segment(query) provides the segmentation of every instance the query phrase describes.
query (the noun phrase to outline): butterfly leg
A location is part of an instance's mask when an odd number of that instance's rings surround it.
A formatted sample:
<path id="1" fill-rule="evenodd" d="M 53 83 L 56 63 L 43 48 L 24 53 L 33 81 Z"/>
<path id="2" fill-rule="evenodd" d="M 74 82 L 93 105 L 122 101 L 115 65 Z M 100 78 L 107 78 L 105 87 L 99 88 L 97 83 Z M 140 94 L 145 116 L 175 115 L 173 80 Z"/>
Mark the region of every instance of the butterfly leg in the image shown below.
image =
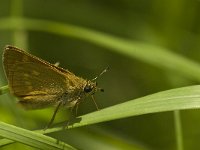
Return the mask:
<path id="1" fill-rule="evenodd" d="M 57 112 L 58 112 L 58 110 L 62 103 L 62 101 L 60 101 L 56 107 L 56 108 L 50 121 L 47 125 L 44 130 L 48 129 L 50 127 L 54 120 Z"/>
<path id="2" fill-rule="evenodd" d="M 66 126 L 67 129 L 68 127 L 71 123 L 73 124 L 74 119 L 76 119 L 77 114 L 78 110 L 78 106 L 80 102 L 79 100 L 81 99 L 79 98 L 78 97 L 76 101 L 75 99 L 76 102 L 74 106 L 70 108 L 70 113 L 69 117 L 64 126 L 63 128 L 64 130 Z M 75 117 L 73 112 L 73 110 L 74 112 L 74 108 L 76 112 Z"/>
<path id="3" fill-rule="evenodd" d="M 93 95 L 91 95 L 91 97 L 95 105 L 97 110 L 100 110 L 95 100 Z"/>

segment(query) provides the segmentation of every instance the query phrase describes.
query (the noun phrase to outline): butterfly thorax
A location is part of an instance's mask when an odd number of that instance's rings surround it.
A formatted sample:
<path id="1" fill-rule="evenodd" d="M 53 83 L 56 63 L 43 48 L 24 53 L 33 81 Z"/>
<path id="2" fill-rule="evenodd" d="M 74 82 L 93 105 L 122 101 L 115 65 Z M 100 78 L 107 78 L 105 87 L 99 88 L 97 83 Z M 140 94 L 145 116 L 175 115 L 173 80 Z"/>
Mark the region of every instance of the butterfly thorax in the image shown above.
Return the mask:
<path id="1" fill-rule="evenodd" d="M 68 78 L 70 78 L 70 81 L 69 79 L 65 80 L 67 81 L 66 84 L 67 87 L 66 90 L 62 96 L 62 100 L 64 105 L 67 107 L 73 107 L 79 103 L 83 100 L 90 95 L 94 94 L 97 90 L 96 85 L 96 81 L 95 83 L 89 80 L 86 80 L 82 78 L 73 75 L 69 76 L 68 74 Z"/>

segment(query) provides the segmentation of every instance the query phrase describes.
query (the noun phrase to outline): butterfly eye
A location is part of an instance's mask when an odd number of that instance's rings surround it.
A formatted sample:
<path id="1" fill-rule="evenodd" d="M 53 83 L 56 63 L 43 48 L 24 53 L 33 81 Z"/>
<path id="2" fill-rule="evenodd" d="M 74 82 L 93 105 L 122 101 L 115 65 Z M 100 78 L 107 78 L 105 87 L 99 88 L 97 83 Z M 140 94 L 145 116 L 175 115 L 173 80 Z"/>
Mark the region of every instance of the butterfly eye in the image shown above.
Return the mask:
<path id="1" fill-rule="evenodd" d="M 86 85 L 84 88 L 84 92 L 88 93 L 92 91 L 92 87 L 90 85 Z"/>

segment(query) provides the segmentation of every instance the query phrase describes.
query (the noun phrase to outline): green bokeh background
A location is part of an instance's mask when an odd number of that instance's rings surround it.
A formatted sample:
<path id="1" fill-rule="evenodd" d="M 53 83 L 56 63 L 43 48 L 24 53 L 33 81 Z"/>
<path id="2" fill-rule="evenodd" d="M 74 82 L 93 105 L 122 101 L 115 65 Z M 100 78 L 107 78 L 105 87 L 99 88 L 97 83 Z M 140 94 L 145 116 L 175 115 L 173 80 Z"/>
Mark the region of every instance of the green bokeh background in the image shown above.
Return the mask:
<path id="1" fill-rule="evenodd" d="M 200 30 L 200 0 L 116 0 L 104 0 L 98 1 L 84 0 L 56 0 L 0 0 L 0 20 L 12 17 L 25 17 L 25 18 L 46 20 L 74 25 L 80 27 L 104 33 L 127 40 L 149 44 L 165 48 L 172 52 L 185 57 L 196 62 L 200 62 L 200 38 L 199 34 Z M 22 24 L 22 30 L 6 29 L 0 27 L 0 51 L 2 55 L 4 46 L 8 44 L 29 50 L 29 52 L 52 63 L 60 62 L 60 66 L 73 72 L 77 75 L 88 79 L 92 79 L 108 66 L 110 66 L 110 71 L 100 78 L 98 82 L 99 86 L 105 88 L 105 93 L 96 93 L 96 100 L 100 108 L 104 108 L 110 106 L 160 91 L 189 85 L 198 84 L 198 80 L 189 78 L 165 68 L 159 67 L 138 59 L 134 59 L 126 55 L 110 50 L 109 47 L 100 46 L 89 41 L 55 34 L 41 31 L 37 31 L 23 30 Z M 103 149 L 117 149 L 116 147 L 106 146 L 107 141 L 118 141 L 118 143 L 113 143 L 124 149 L 133 149 L 172 150 L 176 149 L 174 122 L 173 112 L 166 112 L 164 113 L 150 114 L 102 123 L 94 125 L 52 134 L 50 136 L 57 138 L 81 149 L 93 149 L 99 146 Z M 8 94 L 0 96 L 0 120 L 12 124 L 29 129 L 42 129 L 50 119 L 53 112 L 52 108 L 43 110 L 29 111 L 28 112 L 16 107 L 16 99 Z M 196 150 L 200 148 L 200 133 L 199 129 L 200 123 L 200 110 L 188 110 L 186 111 L 181 111 L 181 117 L 183 132 L 183 137 L 184 149 Z M 97 110 L 90 99 L 86 99 L 79 107 L 79 114 L 84 114 Z M 4 147 L 3 149 L 31 149 L 30 147 L 15 143 Z M 56 118 L 56 122 L 60 122 L 67 119 L 68 113 L 63 108 Z M 0 85 L 2 86 L 7 84 L 2 66 L 0 69 Z"/>

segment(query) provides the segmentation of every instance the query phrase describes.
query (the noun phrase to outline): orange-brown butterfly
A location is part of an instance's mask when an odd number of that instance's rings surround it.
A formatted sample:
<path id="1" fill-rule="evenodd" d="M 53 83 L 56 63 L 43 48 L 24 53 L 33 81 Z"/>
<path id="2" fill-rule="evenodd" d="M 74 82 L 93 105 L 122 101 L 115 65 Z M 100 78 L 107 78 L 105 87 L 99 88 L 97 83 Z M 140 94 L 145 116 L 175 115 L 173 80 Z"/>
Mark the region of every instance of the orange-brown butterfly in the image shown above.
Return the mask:
<path id="1" fill-rule="evenodd" d="M 79 104 L 86 96 L 91 96 L 98 110 L 98 107 L 94 100 L 93 94 L 98 91 L 103 91 L 103 89 L 97 87 L 96 79 L 101 75 L 106 72 L 108 68 L 103 71 L 100 75 L 95 78 L 91 80 L 86 80 L 82 78 L 75 75 L 71 72 L 48 62 L 30 54 L 16 47 L 12 46 L 6 46 L 3 55 L 3 60 L 4 70 L 7 78 L 10 91 L 12 94 L 19 98 L 19 104 L 23 106 L 26 109 L 40 109 L 45 108 L 51 106 L 56 106 L 55 110 L 50 122 L 47 126 L 47 128 L 52 124 L 57 112 L 60 106 L 64 106 L 71 109 L 76 108 L 76 112 Z"/>

